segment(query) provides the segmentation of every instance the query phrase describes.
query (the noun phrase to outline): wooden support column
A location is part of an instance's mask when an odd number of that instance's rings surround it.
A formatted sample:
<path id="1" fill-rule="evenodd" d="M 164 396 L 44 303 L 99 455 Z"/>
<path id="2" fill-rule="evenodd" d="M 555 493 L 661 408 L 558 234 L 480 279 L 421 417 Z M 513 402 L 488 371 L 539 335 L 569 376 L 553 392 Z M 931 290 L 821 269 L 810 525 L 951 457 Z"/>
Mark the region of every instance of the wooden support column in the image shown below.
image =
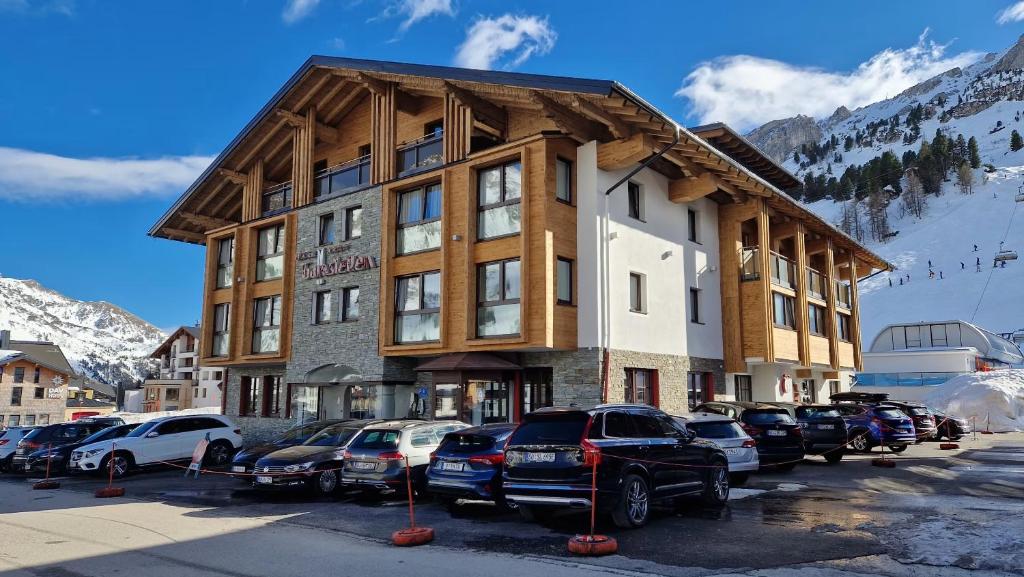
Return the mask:
<path id="1" fill-rule="evenodd" d="M 722 313 L 723 347 L 725 372 L 742 373 L 746 371 L 743 349 L 742 309 L 740 291 L 741 273 L 740 253 L 742 246 L 741 226 L 744 219 L 739 206 L 733 205 L 722 205 L 719 210 L 720 282 L 722 305 Z"/>
<path id="2" fill-rule="evenodd" d="M 836 323 L 836 272 L 834 260 L 834 248 L 831 237 L 824 239 L 825 243 L 824 253 L 825 257 L 825 264 L 821 272 L 825 276 L 827 312 L 828 319 L 827 326 L 827 333 L 829 341 L 829 355 L 832 368 L 838 370 L 839 366 L 838 335 Z"/>
<path id="3" fill-rule="evenodd" d="M 771 287 L 770 256 L 770 221 L 767 204 L 763 198 L 758 198 L 756 202 L 758 209 L 756 217 L 758 232 L 758 244 L 760 249 L 758 252 L 760 276 L 759 281 L 761 288 L 759 294 L 762 300 L 760 308 L 760 313 L 763 318 L 765 329 L 765 362 L 775 362 L 773 330 L 773 301 Z"/>
<path id="4" fill-rule="evenodd" d="M 862 370 L 862 361 L 861 338 L 859 314 L 859 301 L 857 281 L 857 263 L 855 254 L 851 249 L 850 254 L 850 303 L 851 309 L 850 322 L 851 342 L 853 346 L 854 365 L 857 370 Z"/>
<path id="5" fill-rule="evenodd" d="M 371 86 L 372 102 L 372 122 L 371 165 L 372 183 L 377 184 L 391 180 L 395 177 L 396 159 L 396 125 L 395 86 L 388 84 L 376 90 Z"/>
<path id="6" fill-rule="evenodd" d="M 312 168 L 316 137 L 316 108 L 311 106 L 308 110 L 300 125 L 293 128 L 292 177 L 292 183 L 293 207 L 299 207 L 311 203 L 313 198 L 313 179 Z"/>
<path id="7" fill-rule="evenodd" d="M 257 159 L 251 166 L 246 176 L 246 181 L 243 186 L 242 222 L 245 222 L 257 219 L 261 214 L 261 201 L 262 197 L 264 164 L 262 159 Z"/>
<path id="8" fill-rule="evenodd" d="M 805 248 L 805 228 L 802 221 L 797 221 L 795 225 L 795 235 L 796 271 L 797 287 L 796 312 L 798 336 L 798 349 L 800 364 L 806 367 L 811 367 L 809 320 L 809 308 L 807 286 L 807 267 L 808 263 Z"/>
<path id="9" fill-rule="evenodd" d="M 471 110 L 462 104 L 450 93 L 445 93 L 444 114 L 443 153 L 445 163 L 463 160 L 469 154 L 473 125 L 473 114 Z"/>

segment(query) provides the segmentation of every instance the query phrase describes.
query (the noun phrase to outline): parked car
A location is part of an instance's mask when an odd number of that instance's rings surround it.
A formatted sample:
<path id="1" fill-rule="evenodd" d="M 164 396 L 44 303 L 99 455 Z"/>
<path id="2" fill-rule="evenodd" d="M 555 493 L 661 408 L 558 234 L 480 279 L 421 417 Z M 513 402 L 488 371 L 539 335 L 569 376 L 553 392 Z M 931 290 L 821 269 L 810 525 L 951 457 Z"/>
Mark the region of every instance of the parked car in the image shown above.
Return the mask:
<path id="1" fill-rule="evenodd" d="M 39 450 L 74 443 L 114 424 L 124 424 L 123 420 L 83 418 L 75 421 L 41 426 L 24 437 L 19 441 L 11 465 L 11 472 L 23 473 L 25 469 L 25 463 L 29 455 Z"/>
<path id="2" fill-rule="evenodd" d="M 413 486 L 418 494 L 424 494 L 426 486 L 426 471 L 430 462 L 430 455 L 438 446 L 447 433 L 468 428 L 468 424 L 456 421 L 391 420 L 379 423 L 365 429 L 352 440 L 343 455 L 342 483 L 346 485 L 373 491 L 383 491 L 404 490 L 406 481 L 406 458 L 410 467 Z"/>
<path id="3" fill-rule="evenodd" d="M 0 434 L 0 472 L 6 472 L 11 470 L 13 458 L 19 441 L 38 427 L 30 426 L 32 427 L 9 427 Z"/>
<path id="4" fill-rule="evenodd" d="M 897 453 L 905 451 L 910 444 L 915 443 L 917 439 L 913 421 L 898 408 L 884 403 L 888 394 L 857 393 L 848 392 L 834 394 L 830 398 L 848 426 L 849 448 L 858 452 L 868 452 L 875 446 L 885 446 Z"/>
<path id="5" fill-rule="evenodd" d="M 936 432 L 934 437 L 935 441 L 944 438 L 954 441 L 958 440 L 972 432 L 971 424 L 969 420 L 951 415 L 933 408 L 930 409 L 936 420 Z"/>
<path id="6" fill-rule="evenodd" d="M 517 505 L 522 516 L 528 520 L 542 520 L 560 509 L 590 509 L 594 465 L 597 469 L 596 487 L 598 512 L 610 515 L 616 525 L 623 528 L 641 527 L 649 520 L 651 503 L 699 494 L 708 505 L 721 506 L 729 496 L 728 459 L 723 450 L 713 443 L 699 439 L 661 411 L 644 405 L 601 405 L 589 410 L 574 408 L 543 408 L 528 414 L 512 434 L 505 449 L 504 490 L 508 501 Z"/>
<path id="7" fill-rule="evenodd" d="M 123 438 L 106 440 L 81 447 L 72 452 L 69 469 L 87 472 L 106 473 L 112 459 L 112 468 L 114 477 L 123 477 L 136 468 L 161 465 L 165 463 L 190 460 L 198 442 L 209 435 L 210 441 L 203 460 L 205 466 L 228 465 L 232 456 L 242 445 L 241 431 L 225 416 L 210 415 L 173 416 L 157 418 L 140 425 Z M 112 450 L 116 443 L 116 452 Z"/>
<path id="8" fill-rule="evenodd" d="M 760 467 L 756 443 L 734 419 L 715 413 L 694 413 L 684 417 L 680 416 L 673 417 L 677 423 L 694 433 L 697 438 L 712 442 L 722 448 L 728 459 L 729 464 L 730 484 L 734 486 L 740 486 L 748 480 L 750 472 L 756 472 Z"/>
<path id="9" fill-rule="evenodd" d="M 828 463 L 833 464 L 840 462 L 846 451 L 846 446 L 849 440 L 847 424 L 838 409 L 833 405 L 808 404 L 794 406 L 795 418 L 802 430 L 804 453 L 823 456 Z"/>
<path id="10" fill-rule="evenodd" d="M 309 422 L 289 429 L 269 442 L 246 448 L 236 453 L 232 460 L 231 473 L 240 473 L 235 477 L 252 484 L 251 473 L 256 462 L 266 455 L 278 450 L 302 444 L 318 432 L 333 425 L 344 421 L 339 419 Z"/>
<path id="11" fill-rule="evenodd" d="M 430 465 L 426 473 L 428 492 L 447 505 L 454 504 L 457 499 L 468 499 L 494 501 L 499 508 L 506 508 L 502 482 L 502 468 L 504 461 L 504 445 L 515 428 L 514 424 L 501 423 L 484 425 L 447 433 L 436 450 L 430 456 Z"/>
<path id="12" fill-rule="evenodd" d="M 897 401 L 887 400 L 886 404 L 894 406 L 898 408 L 913 421 L 917 442 L 920 443 L 934 438 L 936 434 L 936 419 L 928 407 L 922 404 L 902 401 Z"/>
<path id="13" fill-rule="evenodd" d="M 139 425 L 135 424 L 121 424 L 104 428 L 80 440 L 58 446 L 40 449 L 28 455 L 24 465 L 24 473 L 29 474 L 45 474 L 47 470 L 47 463 L 49 460 L 49 471 L 51 475 L 59 475 L 67 473 L 71 454 L 77 448 L 97 442 L 123 437 Z"/>
<path id="14" fill-rule="evenodd" d="M 278 490 L 301 489 L 310 490 L 320 496 L 326 496 L 334 493 L 340 485 L 341 471 L 346 446 L 364 427 L 379 424 L 381 420 L 348 420 L 325 427 L 301 444 L 277 450 L 262 457 L 255 463 L 253 485 L 260 490 Z"/>
<path id="15" fill-rule="evenodd" d="M 760 466 L 765 467 L 771 466 L 782 470 L 791 470 L 804 458 L 803 435 L 799 425 L 786 409 L 769 403 L 738 402 L 709 402 L 697 406 L 693 412 L 708 412 L 722 414 L 737 420 L 748 435 L 756 441 Z"/>

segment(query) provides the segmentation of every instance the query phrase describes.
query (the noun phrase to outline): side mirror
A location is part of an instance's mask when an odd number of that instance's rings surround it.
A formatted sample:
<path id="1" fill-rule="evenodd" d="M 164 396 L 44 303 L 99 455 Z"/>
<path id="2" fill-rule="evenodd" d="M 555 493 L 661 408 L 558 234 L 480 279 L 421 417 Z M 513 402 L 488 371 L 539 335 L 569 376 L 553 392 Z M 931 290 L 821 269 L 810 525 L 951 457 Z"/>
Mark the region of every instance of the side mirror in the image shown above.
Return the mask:
<path id="1" fill-rule="evenodd" d="M 160 436 L 160 432 L 153 431 L 146 434 L 146 438 L 155 438 Z"/>

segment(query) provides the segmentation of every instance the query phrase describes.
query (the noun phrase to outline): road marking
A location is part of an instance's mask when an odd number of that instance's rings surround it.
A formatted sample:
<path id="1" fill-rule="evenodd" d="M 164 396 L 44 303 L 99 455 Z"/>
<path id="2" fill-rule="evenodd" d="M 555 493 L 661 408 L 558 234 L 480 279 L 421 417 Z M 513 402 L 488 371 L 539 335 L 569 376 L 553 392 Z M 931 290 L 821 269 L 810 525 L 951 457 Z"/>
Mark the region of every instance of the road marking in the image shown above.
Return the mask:
<path id="1" fill-rule="evenodd" d="M 976 473 L 980 473 L 991 472 L 1017 475 L 1024 474 L 1024 468 L 1020 468 L 1007 466 L 983 465 L 959 465 L 951 468 L 951 470 L 959 472 Z"/>
<path id="2" fill-rule="evenodd" d="M 973 452 L 961 458 L 988 460 L 1000 460 L 1019 461 L 1024 462 L 1024 452 L 1012 452 L 990 451 L 981 451 L 977 452 Z"/>

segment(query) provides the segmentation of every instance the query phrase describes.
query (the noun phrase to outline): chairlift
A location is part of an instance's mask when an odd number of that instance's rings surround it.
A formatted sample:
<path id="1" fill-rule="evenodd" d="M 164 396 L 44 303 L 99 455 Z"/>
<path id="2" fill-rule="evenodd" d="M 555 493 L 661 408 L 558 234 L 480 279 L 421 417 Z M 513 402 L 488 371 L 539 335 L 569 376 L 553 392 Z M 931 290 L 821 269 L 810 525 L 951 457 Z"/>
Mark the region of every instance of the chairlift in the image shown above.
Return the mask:
<path id="1" fill-rule="evenodd" d="M 1015 198 L 1016 203 L 1017 202 L 1024 202 L 1024 185 L 1020 185 L 1018 189 L 1018 192 Z"/>
<path id="2" fill-rule="evenodd" d="M 994 260 L 998 262 L 1001 261 L 1008 261 L 1017 260 L 1018 256 L 1016 251 L 1010 250 L 1000 250 L 996 255 Z"/>

